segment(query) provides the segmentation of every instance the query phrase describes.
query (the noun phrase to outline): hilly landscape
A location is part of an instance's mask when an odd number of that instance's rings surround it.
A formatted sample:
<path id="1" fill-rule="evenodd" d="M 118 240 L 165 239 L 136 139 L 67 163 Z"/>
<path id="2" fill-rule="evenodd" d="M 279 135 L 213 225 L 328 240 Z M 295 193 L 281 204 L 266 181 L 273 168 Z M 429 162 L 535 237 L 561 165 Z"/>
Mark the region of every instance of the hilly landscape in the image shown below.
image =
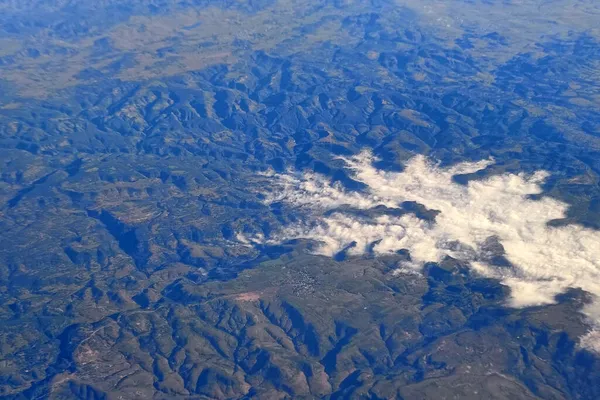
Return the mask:
<path id="1" fill-rule="evenodd" d="M 0 399 L 600 399 L 600 234 L 600 4 L 588 0 L 524 1 L 354 0 L 125 0 L 0 0 Z M 480 222 L 478 211 L 495 224 L 464 239 L 463 221 Z M 404 241 L 417 227 L 435 241 L 435 258 L 425 239 Z"/>

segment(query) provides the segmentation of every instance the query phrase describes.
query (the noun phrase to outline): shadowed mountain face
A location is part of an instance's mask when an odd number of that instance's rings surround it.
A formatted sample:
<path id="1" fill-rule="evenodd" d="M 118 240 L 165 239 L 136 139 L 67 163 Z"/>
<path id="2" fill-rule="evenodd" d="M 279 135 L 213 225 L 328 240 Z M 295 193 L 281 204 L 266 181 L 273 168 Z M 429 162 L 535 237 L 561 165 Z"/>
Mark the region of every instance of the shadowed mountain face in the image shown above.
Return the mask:
<path id="1" fill-rule="evenodd" d="M 501 195 L 519 190 L 507 176 L 531 177 L 537 171 L 547 171 L 545 180 L 519 204 L 547 201 L 564 205 L 564 214 L 526 215 L 560 231 L 581 229 L 593 238 L 600 226 L 600 36 L 597 30 L 598 5 L 585 1 L 529 2 L 399 1 L 25 1 L 0 1 L 0 397 L 10 399 L 192 398 L 197 399 L 275 398 L 380 399 L 397 398 L 600 399 L 598 343 L 594 338 L 595 279 L 582 290 L 568 274 L 591 245 L 583 242 L 560 265 L 566 274 L 541 277 L 563 289 L 554 300 L 519 308 L 508 307 L 526 277 L 502 231 L 482 236 L 477 258 L 461 257 L 469 246 L 449 239 L 441 257 L 421 260 L 414 245 L 383 254 L 377 250 L 399 231 L 386 231 L 369 242 L 358 228 L 407 217 L 428 229 L 443 225 L 446 210 L 418 200 L 449 191 L 420 179 L 424 194 L 385 204 L 369 176 L 344 162 L 368 150 L 380 182 L 404 172 L 420 154 L 446 171 L 458 168 L 447 181 L 454 193 L 506 177 Z M 359 237 L 346 237 L 331 256 L 316 255 L 333 233 L 322 225 L 342 216 L 360 224 L 351 226 Z M 319 235 L 284 235 L 291 227 L 306 226 Z M 511 209 L 490 219 L 510 227 Z M 484 161 L 484 167 L 461 172 L 457 166 Z M 316 222 L 312 213 L 319 204 L 325 219 Z M 501 272 L 491 277 L 477 263 Z M 280 194 L 281 182 L 298 187 Z M 591 266 L 582 277 L 598 274 Z M 297 193 L 318 193 L 308 200 Z M 416 186 L 403 182 L 407 194 Z M 539 260 L 549 253 L 541 246 Z"/>

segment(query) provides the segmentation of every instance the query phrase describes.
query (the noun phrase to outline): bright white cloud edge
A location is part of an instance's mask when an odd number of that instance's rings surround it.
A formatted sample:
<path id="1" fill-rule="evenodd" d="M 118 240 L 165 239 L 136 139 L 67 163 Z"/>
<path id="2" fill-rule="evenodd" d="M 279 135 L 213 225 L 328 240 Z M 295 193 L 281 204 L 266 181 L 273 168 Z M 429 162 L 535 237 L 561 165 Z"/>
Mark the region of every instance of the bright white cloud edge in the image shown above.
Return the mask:
<path id="1" fill-rule="evenodd" d="M 321 243 L 317 254 L 332 256 L 355 242 L 348 254 L 359 255 L 370 248 L 377 254 L 391 253 L 401 249 L 409 249 L 415 269 L 430 261 L 440 261 L 447 255 L 470 262 L 473 269 L 485 276 L 499 279 L 511 289 L 510 306 L 521 307 L 555 303 L 555 296 L 570 288 L 581 288 L 596 297 L 600 296 L 600 232 L 575 225 L 552 227 L 547 222 L 565 217 L 568 205 L 547 196 L 535 201 L 528 196 L 542 192 L 541 185 L 548 175 L 544 170 L 531 174 L 511 174 L 495 175 L 482 180 L 471 180 L 466 186 L 455 183 L 452 178 L 456 175 L 479 171 L 492 164 L 492 160 L 463 163 L 442 169 L 422 156 L 413 157 L 402 172 L 385 172 L 373 167 L 373 158 L 367 151 L 356 156 L 344 159 L 347 167 L 353 171 L 353 179 L 364 183 L 368 189 L 362 193 L 345 191 L 340 185 L 332 185 L 326 177 L 311 172 L 300 175 L 292 173 L 275 175 L 277 188 L 266 202 L 282 201 L 301 207 L 309 208 L 314 220 L 287 227 L 271 240 L 276 242 L 296 238 L 312 239 Z M 382 215 L 369 219 L 334 211 L 342 206 L 365 210 L 379 206 L 396 207 L 404 201 L 417 202 L 432 210 L 440 211 L 434 223 L 425 222 L 411 214 L 399 216 Z M 492 236 L 496 236 L 505 249 L 505 256 L 515 268 L 501 268 L 487 264 L 478 257 L 483 241 Z M 595 301 L 583 310 L 595 328 L 581 342 L 586 348 L 600 352 L 600 301 Z M 449 244 L 457 241 L 464 245 L 459 249 Z"/>

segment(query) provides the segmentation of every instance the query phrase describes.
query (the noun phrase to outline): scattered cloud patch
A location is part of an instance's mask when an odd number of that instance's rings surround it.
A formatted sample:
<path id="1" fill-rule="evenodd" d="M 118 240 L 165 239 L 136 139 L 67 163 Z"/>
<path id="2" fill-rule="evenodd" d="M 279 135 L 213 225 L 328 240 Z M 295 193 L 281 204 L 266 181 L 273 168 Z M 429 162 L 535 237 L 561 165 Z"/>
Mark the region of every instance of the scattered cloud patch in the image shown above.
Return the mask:
<path id="1" fill-rule="evenodd" d="M 277 190 L 268 198 L 268 202 L 282 202 L 304 209 L 309 219 L 285 228 L 272 241 L 301 238 L 311 239 L 320 243 L 317 253 L 333 257 L 343 250 L 351 255 L 366 253 L 385 254 L 407 249 L 413 264 L 418 267 L 429 261 L 441 261 L 446 255 L 466 261 L 477 271 L 485 276 L 497 278 L 512 289 L 511 306 L 520 307 L 553 303 L 556 296 L 569 288 L 580 287 L 595 296 L 600 296 L 600 232 L 575 225 L 553 227 L 548 225 L 548 221 L 564 218 L 568 205 L 546 196 L 535 200 L 529 196 L 542 193 L 541 185 L 548 175 L 544 170 L 533 174 L 506 174 L 470 181 L 465 186 L 455 182 L 453 176 L 479 171 L 492 164 L 493 160 L 463 163 L 444 169 L 422 156 L 416 156 L 409 161 L 402 172 L 391 172 L 379 170 L 373 166 L 374 158 L 367 152 L 344 160 L 354 179 L 366 185 L 367 190 L 360 192 L 345 190 L 322 175 L 310 173 L 300 175 L 292 173 L 277 176 Z M 424 209 L 436 211 L 434 219 L 427 219 L 402 207 L 407 201 Z M 597 303 L 586 308 L 587 315 L 600 326 L 600 313 Z M 598 334 L 589 334 L 584 342 L 600 343 L 594 339 Z M 402 212 L 378 212 L 382 210 L 402 210 Z"/>

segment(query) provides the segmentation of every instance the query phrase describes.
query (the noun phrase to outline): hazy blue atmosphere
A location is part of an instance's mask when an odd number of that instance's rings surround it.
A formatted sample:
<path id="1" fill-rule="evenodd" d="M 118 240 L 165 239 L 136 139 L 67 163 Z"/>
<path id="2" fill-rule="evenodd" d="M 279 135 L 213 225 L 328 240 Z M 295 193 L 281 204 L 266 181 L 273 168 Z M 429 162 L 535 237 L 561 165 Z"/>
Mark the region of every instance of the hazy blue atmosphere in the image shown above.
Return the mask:
<path id="1" fill-rule="evenodd" d="M 0 0 L 0 399 L 381 399 L 593 400 L 600 399 L 600 2 L 593 0 L 177 0 Z"/>

